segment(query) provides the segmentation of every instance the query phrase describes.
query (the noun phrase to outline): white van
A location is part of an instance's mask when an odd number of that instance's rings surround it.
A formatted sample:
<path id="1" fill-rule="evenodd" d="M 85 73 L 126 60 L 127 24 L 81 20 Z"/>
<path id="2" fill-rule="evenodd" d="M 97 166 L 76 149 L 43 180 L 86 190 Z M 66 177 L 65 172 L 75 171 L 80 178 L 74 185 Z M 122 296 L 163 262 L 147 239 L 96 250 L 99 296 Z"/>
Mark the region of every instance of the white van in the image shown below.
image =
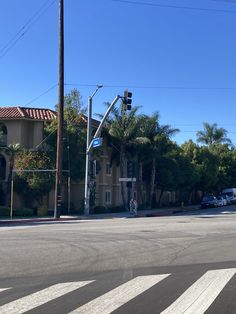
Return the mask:
<path id="1" fill-rule="evenodd" d="M 231 203 L 232 205 L 232 203 L 236 203 L 236 188 L 227 188 L 226 190 L 225 188 L 222 192 L 223 195 L 227 195 Z"/>

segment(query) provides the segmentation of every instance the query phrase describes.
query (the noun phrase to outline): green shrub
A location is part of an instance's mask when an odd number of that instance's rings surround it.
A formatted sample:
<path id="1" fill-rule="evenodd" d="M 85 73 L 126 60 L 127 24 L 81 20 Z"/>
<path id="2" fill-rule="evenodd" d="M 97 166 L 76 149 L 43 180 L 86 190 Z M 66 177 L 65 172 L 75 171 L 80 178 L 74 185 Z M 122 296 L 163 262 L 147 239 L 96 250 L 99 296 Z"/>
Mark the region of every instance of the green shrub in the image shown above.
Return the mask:
<path id="1" fill-rule="evenodd" d="M 48 210 L 47 206 L 43 205 L 37 208 L 37 216 L 42 217 L 43 216 L 47 216 L 48 214 Z"/>
<path id="2" fill-rule="evenodd" d="M 76 208 L 72 207 L 70 210 L 70 214 L 73 214 L 71 215 L 76 214 L 74 215 L 78 214 L 76 215 L 82 215 L 84 213 L 84 209 L 82 208 Z"/>
<path id="3" fill-rule="evenodd" d="M 109 208 L 110 213 L 117 213 L 126 211 L 123 206 L 116 206 Z"/>
<path id="4" fill-rule="evenodd" d="M 61 207 L 60 214 L 63 215 L 67 215 L 69 214 L 68 211 L 68 202 L 63 202 L 61 203 Z M 78 213 L 79 210 L 76 209 L 73 202 L 71 202 L 70 205 L 70 214 L 71 214 L 76 213 L 74 214 Z"/>
<path id="5" fill-rule="evenodd" d="M 30 217 L 34 216 L 34 210 L 30 208 L 24 208 L 22 209 L 15 209 L 13 212 L 13 216 L 26 217 Z"/>
<path id="6" fill-rule="evenodd" d="M 96 206 L 94 207 L 92 212 L 95 214 L 108 213 L 110 212 L 109 209 L 104 206 Z"/>
<path id="7" fill-rule="evenodd" d="M 5 206 L 0 206 L 0 217 L 9 217 L 10 215 L 10 208 Z"/>

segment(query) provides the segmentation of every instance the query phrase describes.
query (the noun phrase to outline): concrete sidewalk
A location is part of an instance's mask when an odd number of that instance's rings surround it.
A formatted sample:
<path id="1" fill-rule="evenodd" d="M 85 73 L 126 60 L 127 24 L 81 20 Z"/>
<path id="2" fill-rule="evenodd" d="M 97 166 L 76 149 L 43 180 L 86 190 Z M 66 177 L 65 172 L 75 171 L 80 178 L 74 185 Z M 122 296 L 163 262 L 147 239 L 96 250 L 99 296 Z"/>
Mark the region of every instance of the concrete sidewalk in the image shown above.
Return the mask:
<path id="1" fill-rule="evenodd" d="M 0 225 L 19 224 L 43 223 L 52 222 L 61 222 L 77 220 L 83 220 L 106 219 L 122 218 L 145 217 L 149 217 L 168 216 L 176 214 L 185 212 L 189 212 L 199 210 L 199 205 L 194 205 L 190 206 L 187 206 L 183 208 L 179 207 L 161 208 L 157 209 L 143 210 L 138 211 L 137 217 L 133 215 L 127 211 L 116 213 L 96 214 L 92 214 L 88 216 L 80 215 L 63 215 L 59 218 L 47 217 L 42 217 L 20 218 L 16 218 L 10 219 L 6 218 L 4 219 L 0 219 Z"/>

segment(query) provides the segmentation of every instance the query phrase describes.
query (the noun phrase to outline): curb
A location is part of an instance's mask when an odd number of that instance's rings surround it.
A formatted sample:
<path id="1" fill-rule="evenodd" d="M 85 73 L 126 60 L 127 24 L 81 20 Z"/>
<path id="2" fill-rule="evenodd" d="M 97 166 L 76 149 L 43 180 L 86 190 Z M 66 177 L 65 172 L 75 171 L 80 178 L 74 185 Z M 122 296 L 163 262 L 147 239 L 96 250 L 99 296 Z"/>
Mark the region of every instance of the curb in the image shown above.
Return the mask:
<path id="1" fill-rule="evenodd" d="M 0 227 L 1 225 L 16 224 L 20 224 L 25 223 L 23 224 L 30 223 L 28 224 L 32 223 L 49 222 L 54 222 L 58 221 L 59 222 L 75 220 L 80 220 L 82 219 L 78 217 L 78 218 L 73 217 L 71 218 L 44 218 L 26 219 L 20 219 L 4 220 L 0 220 Z"/>
<path id="2" fill-rule="evenodd" d="M 158 212 L 143 213 L 143 215 L 140 211 L 137 216 L 127 215 L 120 216 L 118 217 L 114 215 L 115 216 L 102 216 L 102 214 L 100 218 L 97 214 L 94 218 L 92 215 L 88 217 L 84 216 L 73 217 L 59 218 L 43 218 L 23 219 L 1 220 L 0 221 L 0 226 L 7 225 L 12 225 L 29 224 L 33 223 L 54 222 L 61 222 L 68 221 L 87 220 L 105 219 L 124 218 L 134 218 L 155 217 L 161 217 L 175 215 L 175 214 L 188 212 L 195 211 L 199 210 L 199 208 L 193 208 L 189 209 L 185 208 L 187 209 L 181 209 L 165 210 Z"/>
<path id="3" fill-rule="evenodd" d="M 200 208 L 195 207 L 197 208 L 186 209 L 182 208 L 184 209 L 177 209 L 169 211 L 163 212 L 165 211 L 158 213 L 153 213 L 147 214 L 144 216 L 143 217 L 154 217 L 169 216 L 181 213 L 191 212 L 194 211 L 198 211 Z M 139 216 L 141 217 L 143 216 Z"/>

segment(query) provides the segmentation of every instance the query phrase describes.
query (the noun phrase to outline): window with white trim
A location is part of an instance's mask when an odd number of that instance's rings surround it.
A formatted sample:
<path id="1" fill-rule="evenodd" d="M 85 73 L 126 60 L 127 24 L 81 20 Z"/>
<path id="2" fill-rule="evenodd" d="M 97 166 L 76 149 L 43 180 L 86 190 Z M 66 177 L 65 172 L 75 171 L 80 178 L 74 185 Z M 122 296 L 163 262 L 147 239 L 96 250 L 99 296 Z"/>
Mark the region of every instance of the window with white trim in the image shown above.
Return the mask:
<path id="1" fill-rule="evenodd" d="M 106 175 L 111 175 L 112 173 L 112 168 L 110 164 L 111 163 L 106 163 Z"/>
<path id="2" fill-rule="evenodd" d="M 106 191 L 105 192 L 105 203 L 107 204 L 111 204 L 111 192 L 112 191 L 108 190 Z"/>
<path id="3" fill-rule="evenodd" d="M 141 192 L 143 193 L 143 199 L 145 203 L 146 201 L 146 191 Z"/>
<path id="4" fill-rule="evenodd" d="M 0 146 L 6 146 L 7 144 L 7 129 L 5 125 L 1 123 L 0 124 Z"/>

